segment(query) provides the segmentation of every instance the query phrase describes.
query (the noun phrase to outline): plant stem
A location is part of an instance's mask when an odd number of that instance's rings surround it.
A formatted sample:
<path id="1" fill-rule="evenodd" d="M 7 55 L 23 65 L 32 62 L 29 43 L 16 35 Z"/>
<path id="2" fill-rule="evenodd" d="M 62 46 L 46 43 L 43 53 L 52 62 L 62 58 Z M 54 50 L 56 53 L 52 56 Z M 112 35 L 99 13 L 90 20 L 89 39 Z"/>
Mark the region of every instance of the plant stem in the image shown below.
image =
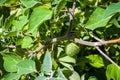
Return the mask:
<path id="1" fill-rule="evenodd" d="M 109 57 L 97 46 L 96 48 L 101 54 L 102 55 L 109 61 L 113 64 L 119 68 L 119 66 Z"/>

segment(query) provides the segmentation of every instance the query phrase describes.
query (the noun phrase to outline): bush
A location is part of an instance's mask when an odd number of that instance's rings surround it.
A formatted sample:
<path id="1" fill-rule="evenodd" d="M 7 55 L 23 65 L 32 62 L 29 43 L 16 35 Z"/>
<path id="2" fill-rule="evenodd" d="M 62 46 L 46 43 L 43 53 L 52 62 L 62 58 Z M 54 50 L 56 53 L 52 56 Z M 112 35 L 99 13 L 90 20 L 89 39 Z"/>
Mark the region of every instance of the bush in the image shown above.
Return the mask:
<path id="1" fill-rule="evenodd" d="M 120 40 L 119 36 L 120 34 L 120 14 L 119 16 L 120 8 L 120 4 L 119 0 L 0 0 L 0 58 L 0 79 L 3 80 L 61 80 L 112 80 L 110 79 L 116 80 L 120 80 L 119 74 L 120 74 L 119 62 L 120 60 L 120 48 L 119 44 Z"/>

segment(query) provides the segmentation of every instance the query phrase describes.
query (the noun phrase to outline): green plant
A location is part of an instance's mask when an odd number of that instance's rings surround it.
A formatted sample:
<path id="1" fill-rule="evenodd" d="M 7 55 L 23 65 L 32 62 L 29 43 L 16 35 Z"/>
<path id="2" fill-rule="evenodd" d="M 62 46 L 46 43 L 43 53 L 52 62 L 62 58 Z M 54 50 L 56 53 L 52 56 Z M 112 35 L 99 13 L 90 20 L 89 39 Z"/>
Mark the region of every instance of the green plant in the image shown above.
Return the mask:
<path id="1" fill-rule="evenodd" d="M 120 58 L 120 48 L 119 44 L 115 44 L 120 42 L 120 37 L 119 39 L 120 31 L 119 33 L 120 27 L 120 13 L 119 15 L 120 9 L 120 4 L 119 0 L 61 0 L 0 0 L 0 61 L 0 79 L 3 80 L 19 80 L 17 79 L 24 80 L 75 80 L 73 79 L 80 80 L 120 80 L 119 74 L 120 72 L 119 64 Z"/>

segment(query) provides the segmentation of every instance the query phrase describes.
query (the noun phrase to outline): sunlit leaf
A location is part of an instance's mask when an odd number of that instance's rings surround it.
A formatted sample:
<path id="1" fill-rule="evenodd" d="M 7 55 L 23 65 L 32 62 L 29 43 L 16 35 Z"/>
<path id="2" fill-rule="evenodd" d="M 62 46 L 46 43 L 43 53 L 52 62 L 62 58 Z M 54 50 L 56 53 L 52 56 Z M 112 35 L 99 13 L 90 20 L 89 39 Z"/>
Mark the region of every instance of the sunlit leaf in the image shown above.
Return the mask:
<path id="1" fill-rule="evenodd" d="M 72 65 L 68 63 L 62 62 L 60 62 L 61 64 L 72 71 L 74 70 Z"/>
<path id="2" fill-rule="evenodd" d="M 86 56 L 86 58 L 90 60 L 89 62 L 93 67 L 100 68 L 104 66 L 103 58 L 100 56 L 96 54 L 93 55 Z"/>
<path id="3" fill-rule="evenodd" d="M 107 17 L 118 12 L 120 12 L 120 2 L 116 3 L 113 3 L 109 5 L 105 11 L 104 16 L 105 19 Z"/>
<path id="4" fill-rule="evenodd" d="M 73 73 L 69 78 L 69 80 L 81 80 L 79 74 L 75 71 L 73 71 Z"/>
<path id="5" fill-rule="evenodd" d="M 3 54 L 4 63 L 4 67 L 7 72 L 16 72 L 17 70 L 17 65 L 22 59 L 21 60 L 20 56 L 11 54 L 7 55 L 9 54 Z"/>
<path id="6" fill-rule="evenodd" d="M 30 48 L 32 45 L 33 40 L 31 39 L 33 38 L 27 36 L 23 38 L 22 44 L 22 48 Z"/>
<path id="7" fill-rule="evenodd" d="M 97 77 L 93 76 L 91 76 L 87 79 L 90 80 L 98 80 Z"/>
<path id="8" fill-rule="evenodd" d="M 6 0 L 5 4 L 6 3 L 10 5 L 14 4 L 18 1 L 16 0 Z"/>
<path id="9" fill-rule="evenodd" d="M 58 71 L 58 75 L 57 79 L 67 80 L 67 79 L 63 73 L 62 70 L 60 70 Z"/>
<path id="10" fill-rule="evenodd" d="M 36 72 L 36 68 L 35 63 L 33 60 L 24 60 L 20 62 L 17 64 L 18 72 L 18 74 L 27 74 L 32 72 Z"/>
<path id="11" fill-rule="evenodd" d="M 103 27 L 107 24 L 111 17 L 111 16 L 104 18 L 103 18 L 105 10 L 102 8 L 98 7 L 92 14 L 89 19 L 85 25 L 86 28 L 92 30 L 97 29 L 95 28 Z"/>
<path id="12" fill-rule="evenodd" d="M 107 66 L 106 74 L 107 78 L 107 80 L 120 80 L 120 67 L 115 66 L 117 65 L 111 64 Z"/>
<path id="13" fill-rule="evenodd" d="M 6 37 L 11 37 L 16 36 L 17 32 L 15 31 L 11 31 L 13 32 L 9 32 L 9 33 L 4 36 Z"/>
<path id="14" fill-rule="evenodd" d="M 62 52 L 63 50 L 64 52 L 63 48 L 59 47 L 58 46 L 57 58 L 59 57 Z"/>
<path id="15" fill-rule="evenodd" d="M 51 12 L 49 8 L 51 7 L 44 6 L 40 6 L 35 8 L 34 9 L 30 17 L 29 25 L 28 29 L 28 33 L 30 33 L 34 34 L 35 32 L 39 26 L 41 24 L 45 21 L 51 18 L 52 14 L 52 10 Z M 34 36 L 35 36 L 36 35 L 34 35 Z"/>
<path id="16" fill-rule="evenodd" d="M 5 78 L 5 80 L 18 80 L 20 76 L 19 74 L 15 73 L 9 73 Z"/>
<path id="17" fill-rule="evenodd" d="M 87 74 L 83 74 L 83 76 L 82 74 L 80 80 L 85 80 L 85 75 Z"/>
<path id="18" fill-rule="evenodd" d="M 46 77 L 44 76 L 39 76 L 34 80 L 46 80 Z"/>
<path id="19" fill-rule="evenodd" d="M 50 52 L 47 50 L 45 54 L 45 55 L 41 69 L 42 70 L 47 73 L 50 73 L 52 70 L 52 65 L 51 52 Z"/>
<path id="20" fill-rule="evenodd" d="M 76 63 L 76 62 L 75 58 L 68 56 L 63 57 L 59 58 L 59 61 L 72 63 Z"/>
<path id="21" fill-rule="evenodd" d="M 18 21 L 14 22 L 13 23 L 14 26 L 12 27 L 12 31 L 17 31 L 17 32 L 21 31 L 24 26 L 28 21 L 27 18 L 29 17 L 24 15 L 22 16 L 20 16 Z"/>
<path id="22" fill-rule="evenodd" d="M 34 6 L 34 5 L 38 3 L 37 1 L 33 0 L 20 0 L 21 2 L 25 7 L 30 8 Z"/>

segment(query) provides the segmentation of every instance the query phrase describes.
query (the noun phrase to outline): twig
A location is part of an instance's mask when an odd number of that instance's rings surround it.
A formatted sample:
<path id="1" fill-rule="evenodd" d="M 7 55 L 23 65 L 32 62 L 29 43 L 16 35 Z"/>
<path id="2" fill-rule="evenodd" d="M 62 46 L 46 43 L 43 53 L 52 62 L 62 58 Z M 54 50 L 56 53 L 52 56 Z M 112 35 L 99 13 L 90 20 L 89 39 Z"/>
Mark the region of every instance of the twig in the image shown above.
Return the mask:
<path id="1" fill-rule="evenodd" d="M 12 48 L 13 49 L 17 48 L 17 46 L 13 45 L 9 45 L 8 48 Z"/>
<path id="2" fill-rule="evenodd" d="M 90 46 L 101 46 L 109 43 L 108 42 L 108 41 L 96 42 L 94 42 L 84 41 L 77 38 L 74 38 L 73 41 L 80 44 Z"/>
<path id="3" fill-rule="evenodd" d="M 91 46 L 95 47 L 104 45 L 109 44 L 113 43 L 111 42 L 115 43 L 120 42 L 120 38 L 118 39 L 105 41 L 98 42 L 94 42 L 84 41 L 77 38 L 73 38 L 72 40 L 77 43 L 88 46 Z M 34 51 L 32 52 L 30 52 L 30 55 L 33 56 L 31 54 L 35 54 L 34 55 L 39 52 L 48 45 L 52 43 L 53 43 L 64 40 L 71 40 L 70 36 L 68 37 L 69 36 L 64 36 L 62 37 L 54 38 L 50 40 L 49 40 L 44 44 Z M 71 37 L 72 37 L 72 36 L 71 35 Z"/>
<path id="4" fill-rule="evenodd" d="M 69 14 L 70 23 L 67 33 L 66 34 L 69 38 L 69 35 L 72 29 L 73 25 L 74 16 L 73 16 L 75 11 L 76 1 L 77 0 L 74 0 L 72 8 L 73 9 L 69 12 L 68 10 Z"/>
<path id="5" fill-rule="evenodd" d="M 101 42 L 103 41 L 91 33 L 89 33 L 90 36 L 96 40 L 100 42 Z"/>
<path id="6" fill-rule="evenodd" d="M 120 38 L 112 40 L 108 40 L 108 44 L 115 43 L 120 43 Z"/>
<path id="7" fill-rule="evenodd" d="M 50 40 L 46 41 L 46 43 L 39 47 L 34 51 L 29 51 L 29 55 L 27 55 L 31 58 L 30 59 L 34 56 L 44 48 L 49 45 L 56 42 L 67 39 L 67 36 L 61 36 L 63 37 L 54 38 Z"/>
<path id="8" fill-rule="evenodd" d="M 109 61 L 113 64 L 119 68 L 119 66 L 109 57 L 97 46 L 96 47 L 96 48 L 101 54 L 102 55 Z"/>

